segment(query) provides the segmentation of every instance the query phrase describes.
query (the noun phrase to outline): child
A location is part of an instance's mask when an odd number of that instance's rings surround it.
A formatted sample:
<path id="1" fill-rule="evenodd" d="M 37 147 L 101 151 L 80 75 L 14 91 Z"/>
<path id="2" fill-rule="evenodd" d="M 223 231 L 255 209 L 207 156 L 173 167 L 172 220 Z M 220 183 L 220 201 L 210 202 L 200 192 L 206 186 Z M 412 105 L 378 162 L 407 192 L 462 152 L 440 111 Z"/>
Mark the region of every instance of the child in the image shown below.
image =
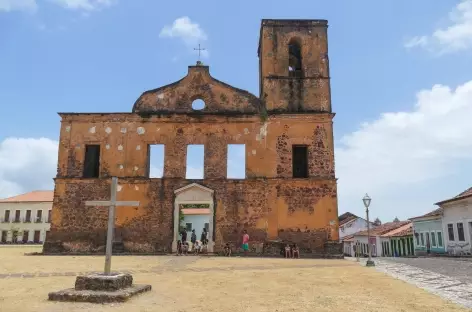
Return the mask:
<path id="1" fill-rule="evenodd" d="M 291 249 L 289 245 L 290 244 L 286 244 L 285 249 L 285 258 L 290 258 L 291 256 Z"/>
<path id="2" fill-rule="evenodd" d="M 181 240 L 178 240 L 177 243 L 177 256 L 181 255 L 182 253 L 182 245 Z"/>
<path id="3" fill-rule="evenodd" d="M 183 245 L 182 243 L 182 251 L 184 255 L 187 255 L 189 247 L 189 245 L 187 241 L 184 241 Z"/>
<path id="4" fill-rule="evenodd" d="M 226 243 L 224 249 L 224 255 L 230 257 L 231 255 L 231 248 L 229 244 L 230 243 Z"/>
<path id="5" fill-rule="evenodd" d="M 294 244 L 292 247 L 292 258 L 299 258 L 299 249 L 297 245 L 298 244 Z"/>

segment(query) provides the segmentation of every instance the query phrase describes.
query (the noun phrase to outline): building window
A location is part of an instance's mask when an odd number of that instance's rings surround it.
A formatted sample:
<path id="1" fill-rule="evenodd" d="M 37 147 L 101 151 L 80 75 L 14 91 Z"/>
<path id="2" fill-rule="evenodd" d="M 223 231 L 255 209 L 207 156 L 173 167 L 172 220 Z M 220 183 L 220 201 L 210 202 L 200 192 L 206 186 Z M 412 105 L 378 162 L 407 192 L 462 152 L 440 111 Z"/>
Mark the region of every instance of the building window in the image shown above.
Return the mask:
<path id="1" fill-rule="evenodd" d="M 38 230 L 36 231 L 34 231 L 34 235 L 33 242 L 36 243 L 40 243 L 40 236 L 41 232 Z"/>
<path id="2" fill-rule="evenodd" d="M 418 234 L 418 235 L 415 235 L 416 239 L 416 245 L 419 246 L 420 245 L 419 236 L 419 234 L 418 233 L 415 234 Z"/>
<path id="3" fill-rule="evenodd" d="M 36 224 L 37 223 L 41 223 L 42 221 L 42 210 L 37 210 Z"/>
<path id="4" fill-rule="evenodd" d="M 4 218 L 3 222 L 8 223 L 10 222 L 10 210 L 5 210 Z"/>
<path id="5" fill-rule="evenodd" d="M 293 145 L 292 148 L 292 159 L 293 177 L 296 178 L 308 178 L 308 149 L 306 145 Z"/>
<path id="6" fill-rule="evenodd" d="M 99 176 L 100 160 L 100 145 L 86 145 L 85 153 L 84 166 L 83 177 L 86 178 L 98 178 Z"/>
<path id="7" fill-rule="evenodd" d="M 424 246 L 425 244 L 424 237 L 424 233 L 420 233 L 421 241 L 421 245 Z"/>
<path id="8" fill-rule="evenodd" d="M 454 235 L 454 231 L 453 224 L 449 224 L 447 225 L 448 229 L 448 235 L 449 241 L 453 241 L 455 240 Z"/>
<path id="9" fill-rule="evenodd" d="M 205 153 L 205 147 L 201 143 L 196 145 L 188 145 L 187 148 L 186 171 L 186 179 L 204 179 Z"/>
<path id="10" fill-rule="evenodd" d="M 431 232 L 431 235 L 432 247 L 436 247 L 437 246 L 436 243 L 436 236 L 434 232 Z"/>
<path id="11" fill-rule="evenodd" d="M 302 69 L 302 59 L 301 46 L 297 39 L 291 39 L 288 46 L 289 58 L 289 69 L 288 67 L 290 77 L 301 77 L 303 76 Z"/>
<path id="12" fill-rule="evenodd" d="M 47 223 L 51 223 L 51 214 L 52 210 L 48 210 L 48 212 Z"/>
<path id="13" fill-rule="evenodd" d="M 442 232 L 437 232 L 437 246 L 439 247 L 443 247 Z"/>
<path id="14" fill-rule="evenodd" d="M 25 221 L 26 223 L 30 223 L 31 221 L 31 210 L 27 210 L 26 213 Z"/>
<path id="15" fill-rule="evenodd" d="M 463 223 L 457 223 L 458 239 L 460 241 L 465 241 L 465 239 Z"/>
<path id="16" fill-rule="evenodd" d="M 29 231 L 25 231 L 27 230 L 23 231 L 23 243 L 27 243 L 29 238 Z"/>
<path id="17" fill-rule="evenodd" d="M 188 232 L 192 231 L 192 223 L 186 223 L 186 231 Z"/>
<path id="18" fill-rule="evenodd" d="M 9 231 L 3 230 L 1 233 L 1 243 L 5 243 L 7 242 L 8 232 Z"/>
<path id="19" fill-rule="evenodd" d="M 15 223 L 19 223 L 21 220 L 20 221 L 21 212 L 20 210 L 16 210 L 15 213 L 15 217 L 14 221 Z"/>

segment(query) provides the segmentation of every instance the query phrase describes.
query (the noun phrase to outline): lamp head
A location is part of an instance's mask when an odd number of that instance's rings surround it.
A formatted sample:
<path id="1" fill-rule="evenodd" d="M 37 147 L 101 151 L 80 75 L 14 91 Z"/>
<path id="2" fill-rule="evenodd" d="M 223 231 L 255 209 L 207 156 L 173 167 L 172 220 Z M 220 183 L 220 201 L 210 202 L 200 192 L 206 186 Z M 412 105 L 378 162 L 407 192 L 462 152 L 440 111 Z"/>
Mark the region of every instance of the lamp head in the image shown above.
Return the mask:
<path id="1" fill-rule="evenodd" d="M 362 198 L 365 207 L 368 208 L 369 208 L 371 202 L 371 198 L 367 195 L 369 194 L 366 194 L 363 199 Z"/>

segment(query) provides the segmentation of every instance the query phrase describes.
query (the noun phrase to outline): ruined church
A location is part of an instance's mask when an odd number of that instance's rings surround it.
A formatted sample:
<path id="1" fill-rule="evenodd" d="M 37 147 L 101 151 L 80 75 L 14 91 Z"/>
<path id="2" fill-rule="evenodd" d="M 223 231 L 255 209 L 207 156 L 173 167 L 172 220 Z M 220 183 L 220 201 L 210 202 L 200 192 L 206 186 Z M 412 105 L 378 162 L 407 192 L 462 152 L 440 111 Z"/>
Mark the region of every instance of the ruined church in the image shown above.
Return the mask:
<path id="1" fill-rule="evenodd" d="M 139 201 L 139 207 L 116 207 L 114 244 L 122 251 L 136 253 L 157 253 L 174 251 L 181 227 L 193 227 L 182 223 L 182 215 L 200 215 L 208 232 L 208 251 L 219 252 L 227 242 L 237 251 L 241 244 L 242 233 L 245 229 L 250 237 L 250 253 L 277 253 L 274 243 L 297 243 L 302 254 L 339 254 L 338 231 L 337 184 L 334 165 L 333 122 L 334 115 L 331 105 L 327 29 L 327 20 L 283 20 L 263 19 L 261 23 L 258 52 L 259 62 L 259 97 L 213 78 L 209 67 L 200 62 L 188 68 L 188 74 L 178 81 L 144 92 L 135 102 L 130 113 L 60 113 L 61 124 L 57 174 L 55 184 L 51 226 L 44 245 L 44 253 L 78 252 L 83 253 L 104 251 L 108 213 L 107 207 L 85 207 L 85 201 L 110 199 L 111 176 L 118 177 L 117 201 Z M 186 179 L 187 146 L 194 144 L 204 145 L 204 175 L 202 179 Z M 239 144 L 245 148 L 245 177 L 238 179 L 227 178 L 228 144 Z M 164 147 L 163 177 L 157 179 L 150 176 L 150 147 L 158 143 Z M 204 107 L 200 109 L 191 108 L 194 100 L 203 100 Z"/>

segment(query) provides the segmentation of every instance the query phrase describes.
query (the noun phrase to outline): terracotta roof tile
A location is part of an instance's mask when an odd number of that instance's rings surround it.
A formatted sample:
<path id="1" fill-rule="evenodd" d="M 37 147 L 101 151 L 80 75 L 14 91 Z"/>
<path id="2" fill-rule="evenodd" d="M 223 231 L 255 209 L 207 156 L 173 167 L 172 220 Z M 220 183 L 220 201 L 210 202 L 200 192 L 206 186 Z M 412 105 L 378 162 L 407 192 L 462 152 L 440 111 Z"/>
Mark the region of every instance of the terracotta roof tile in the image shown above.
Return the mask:
<path id="1" fill-rule="evenodd" d="M 472 187 L 471 187 L 467 189 L 454 197 L 446 200 L 441 201 L 435 204 L 437 205 L 449 202 L 453 202 L 453 201 L 465 198 L 472 196 Z"/>
<path id="2" fill-rule="evenodd" d="M 401 221 L 397 222 L 388 222 L 370 229 L 370 235 L 376 235 L 374 236 L 382 235 L 393 230 L 410 223 L 410 221 Z M 354 236 L 366 236 L 368 233 L 367 229 L 354 234 Z"/>
<path id="3" fill-rule="evenodd" d="M 351 221 L 358 219 L 358 217 L 356 216 L 350 216 L 346 218 L 345 218 L 341 221 L 339 222 L 339 226 L 343 225 Z"/>
<path id="4" fill-rule="evenodd" d="M 338 217 L 339 224 L 344 223 L 343 221 L 348 218 L 352 218 L 353 217 L 357 218 L 357 216 L 349 212 L 345 212 L 347 213 L 344 213 Z"/>
<path id="5" fill-rule="evenodd" d="M 406 224 L 381 235 L 381 237 L 399 237 L 403 236 L 412 235 L 413 234 L 412 227 L 412 223 L 410 222 Z"/>
<path id="6" fill-rule="evenodd" d="M 410 219 L 410 220 L 420 218 L 427 217 L 438 216 L 442 215 L 443 209 L 444 208 L 439 208 L 437 209 L 436 209 L 426 214 L 419 216 L 411 218 Z"/>
<path id="7" fill-rule="evenodd" d="M 347 242 L 355 240 L 354 239 L 354 235 L 348 235 L 346 236 L 341 239 L 343 242 Z"/>
<path id="8" fill-rule="evenodd" d="M 54 191 L 34 191 L 27 193 L 7 198 L 3 199 L 0 199 L 0 203 L 24 202 L 52 202 L 54 197 Z"/>

